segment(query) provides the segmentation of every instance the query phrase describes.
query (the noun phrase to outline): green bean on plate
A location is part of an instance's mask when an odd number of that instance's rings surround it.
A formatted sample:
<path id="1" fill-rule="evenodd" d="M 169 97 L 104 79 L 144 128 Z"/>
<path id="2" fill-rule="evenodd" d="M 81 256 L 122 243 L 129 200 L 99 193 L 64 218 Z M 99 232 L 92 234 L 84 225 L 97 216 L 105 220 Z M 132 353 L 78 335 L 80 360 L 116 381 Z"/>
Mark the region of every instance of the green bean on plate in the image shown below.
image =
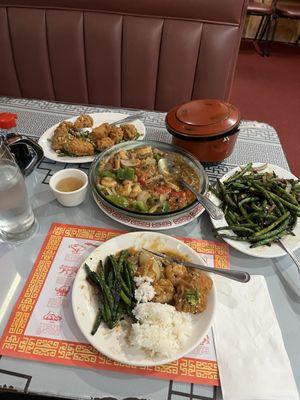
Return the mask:
<path id="1" fill-rule="evenodd" d="M 125 315 L 134 320 L 132 309 L 135 306 L 136 302 L 134 295 L 134 286 L 132 285 L 134 273 L 128 259 L 128 255 L 126 250 L 122 250 L 119 255 L 109 255 L 103 264 L 101 260 L 96 271 L 92 271 L 86 263 L 85 268 L 87 279 L 96 289 L 99 300 L 99 306 L 98 313 L 91 332 L 92 336 L 96 333 L 102 321 L 111 329 L 115 327 Z"/>
<path id="2" fill-rule="evenodd" d="M 254 164 L 250 163 L 235 169 L 233 173 L 231 171 L 221 179 L 218 179 L 216 185 L 211 188 L 215 202 L 220 205 L 226 218 L 218 223 L 214 222 L 214 233 L 216 238 L 220 239 L 229 240 L 232 245 L 242 251 L 254 249 L 262 247 L 267 253 L 269 258 L 273 255 L 265 249 L 283 238 L 290 237 L 294 248 L 296 243 L 300 243 L 298 224 L 298 218 L 300 214 L 300 181 L 289 172 L 278 167 L 267 164 Z M 264 255 L 253 252 L 252 255 L 264 256 Z M 274 257 L 279 256 L 275 251 Z M 235 246 L 232 241 L 238 242 Z"/>

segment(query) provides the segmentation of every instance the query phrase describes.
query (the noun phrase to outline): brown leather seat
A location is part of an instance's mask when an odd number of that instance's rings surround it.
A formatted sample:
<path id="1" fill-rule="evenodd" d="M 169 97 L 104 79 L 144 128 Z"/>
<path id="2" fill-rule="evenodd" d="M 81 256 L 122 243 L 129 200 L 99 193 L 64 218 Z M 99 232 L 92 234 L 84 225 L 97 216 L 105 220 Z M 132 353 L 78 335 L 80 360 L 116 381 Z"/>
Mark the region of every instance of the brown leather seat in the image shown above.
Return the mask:
<path id="1" fill-rule="evenodd" d="M 271 4 L 267 4 L 251 0 L 250 0 L 247 8 L 247 12 L 248 14 L 259 15 L 271 15 L 272 13 L 272 6 Z"/>
<path id="2" fill-rule="evenodd" d="M 13 0 L 0 0 L 0 95 L 63 101 L 67 102 L 164 110 L 191 99 L 208 98 L 228 99 L 232 82 L 246 10 L 246 0 L 222 0 L 222 8 L 217 0 Z"/>
<path id="3" fill-rule="evenodd" d="M 276 7 L 276 11 L 279 16 L 282 17 L 296 19 L 300 19 L 300 4 L 278 4 Z"/>

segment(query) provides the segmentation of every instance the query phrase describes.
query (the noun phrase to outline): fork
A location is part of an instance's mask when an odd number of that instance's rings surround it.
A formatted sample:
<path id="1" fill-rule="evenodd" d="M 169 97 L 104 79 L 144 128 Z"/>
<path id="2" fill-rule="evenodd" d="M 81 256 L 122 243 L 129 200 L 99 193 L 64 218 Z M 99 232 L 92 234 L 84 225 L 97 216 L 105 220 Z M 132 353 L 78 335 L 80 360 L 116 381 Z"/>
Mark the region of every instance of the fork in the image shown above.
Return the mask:
<path id="1" fill-rule="evenodd" d="M 242 271 L 229 271 L 217 268 L 211 268 L 205 265 L 199 264 L 197 262 L 197 264 L 190 262 L 178 260 L 176 258 L 170 257 L 165 254 L 145 248 L 142 249 L 146 251 L 161 258 L 165 258 L 182 265 L 202 270 L 206 272 L 212 273 L 223 276 L 223 277 L 231 279 L 238 281 L 242 283 L 247 283 L 250 279 L 250 274 L 246 272 Z"/>
<path id="2" fill-rule="evenodd" d="M 299 274 L 300 272 L 300 263 L 299 261 L 292 251 L 285 245 L 283 241 L 279 239 L 278 242 L 281 247 L 285 250 L 287 254 L 291 257 L 298 269 Z"/>
<path id="3" fill-rule="evenodd" d="M 110 125 L 117 125 L 122 124 L 128 122 L 137 120 L 138 118 L 145 114 L 145 112 L 142 112 L 132 115 L 126 117 L 110 123 Z M 86 128 L 82 128 L 78 131 L 81 133 L 88 133 L 92 132 L 93 128 L 85 127 Z"/>
<path id="4" fill-rule="evenodd" d="M 121 124 L 128 122 L 133 121 L 137 119 L 143 115 L 145 114 L 145 112 L 142 112 L 132 115 L 129 116 L 118 120 L 110 123 L 110 125 L 117 125 L 123 123 Z"/>

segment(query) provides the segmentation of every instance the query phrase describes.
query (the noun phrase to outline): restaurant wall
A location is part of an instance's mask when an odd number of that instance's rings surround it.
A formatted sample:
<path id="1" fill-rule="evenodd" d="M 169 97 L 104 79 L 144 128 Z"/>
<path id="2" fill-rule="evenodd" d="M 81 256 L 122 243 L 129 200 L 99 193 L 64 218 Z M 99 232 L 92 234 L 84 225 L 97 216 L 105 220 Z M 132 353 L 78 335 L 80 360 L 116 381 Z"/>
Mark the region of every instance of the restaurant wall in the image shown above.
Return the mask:
<path id="1" fill-rule="evenodd" d="M 295 42 L 300 34 L 300 21 L 280 18 L 278 22 L 275 38 L 276 41 L 285 42 Z M 250 38 L 254 37 L 260 21 L 260 17 L 256 16 L 247 16 L 243 34 L 243 37 Z M 290 0 L 286 1 L 280 1 L 281 3 L 290 4 L 294 4 L 298 3 L 299 5 L 300 0 Z M 256 0 L 265 3 L 271 3 L 273 0 Z"/>

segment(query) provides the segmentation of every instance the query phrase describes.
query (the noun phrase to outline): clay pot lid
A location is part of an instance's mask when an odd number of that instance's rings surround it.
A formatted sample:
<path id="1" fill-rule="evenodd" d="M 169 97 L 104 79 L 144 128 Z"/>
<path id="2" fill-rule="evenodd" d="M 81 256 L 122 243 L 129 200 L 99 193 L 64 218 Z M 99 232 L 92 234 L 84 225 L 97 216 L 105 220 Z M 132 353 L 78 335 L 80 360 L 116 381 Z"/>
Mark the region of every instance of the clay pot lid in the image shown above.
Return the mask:
<path id="1" fill-rule="evenodd" d="M 208 99 L 206 100 L 195 100 L 173 108 L 168 113 L 166 117 L 166 123 L 169 131 L 176 136 L 193 138 L 218 136 L 235 129 L 239 124 L 241 119 L 239 110 L 234 106 L 228 103 L 213 99 Z"/>

